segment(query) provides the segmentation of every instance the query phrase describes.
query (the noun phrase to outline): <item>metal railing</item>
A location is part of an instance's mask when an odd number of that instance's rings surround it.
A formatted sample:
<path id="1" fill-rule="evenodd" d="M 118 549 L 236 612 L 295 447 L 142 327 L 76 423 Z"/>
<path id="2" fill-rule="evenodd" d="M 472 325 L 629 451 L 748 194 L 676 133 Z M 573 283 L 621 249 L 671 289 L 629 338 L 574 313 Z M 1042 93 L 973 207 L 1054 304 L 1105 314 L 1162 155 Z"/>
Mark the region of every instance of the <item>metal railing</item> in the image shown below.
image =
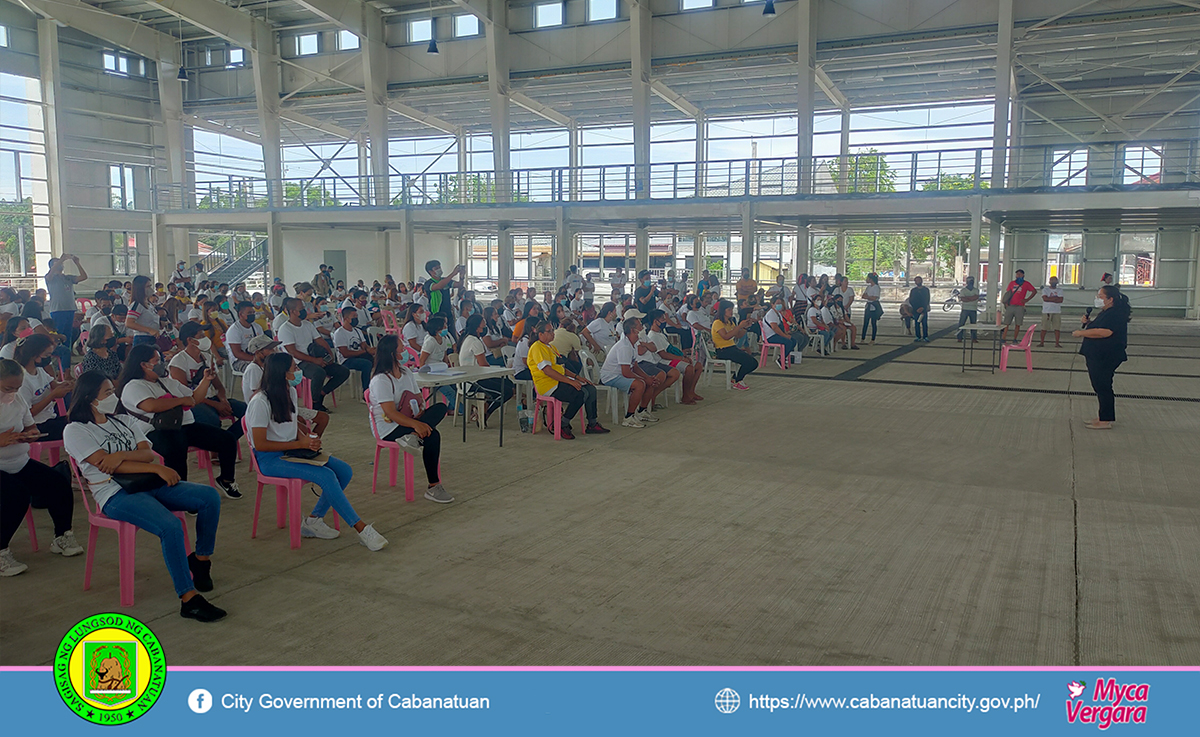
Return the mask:
<path id="1" fill-rule="evenodd" d="M 933 150 L 885 151 L 872 150 L 800 160 L 795 157 L 764 158 L 651 164 L 643 174 L 636 165 L 617 165 L 523 169 L 511 171 L 511 198 L 497 196 L 508 188 L 499 186 L 494 172 L 389 174 L 386 203 L 378 196 L 373 176 L 288 178 L 275 182 L 263 178 L 229 177 L 198 182 L 192 188 L 169 184 L 155 188 L 155 197 L 159 210 L 315 209 L 372 206 L 442 206 L 514 203 L 598 202 L 745 197 L 786 197 L 802 195 L 881 194 L 975 190 L 988 187 L 991 176 L 991 148 L 976 147 Z M 1059 188 L 1083 186 L 1150 186 L 1200 183 L 1200 143 L 1195 138 L 1164 141 L 1025 146 L 1008 149 L 1008 181 L 1013 188 Z M 811 187 L 802 187 L 802 167 Z"/>
<path id="2" fill-rule="evenodd" d="M 265 264 L 267 256 L 267 238 L 260 238 L 252 246 L 233 258 L 229 258 L 214 270 L 209 272 L 210 279 L 222 283 L 236 284 L 255 272 Z"/>

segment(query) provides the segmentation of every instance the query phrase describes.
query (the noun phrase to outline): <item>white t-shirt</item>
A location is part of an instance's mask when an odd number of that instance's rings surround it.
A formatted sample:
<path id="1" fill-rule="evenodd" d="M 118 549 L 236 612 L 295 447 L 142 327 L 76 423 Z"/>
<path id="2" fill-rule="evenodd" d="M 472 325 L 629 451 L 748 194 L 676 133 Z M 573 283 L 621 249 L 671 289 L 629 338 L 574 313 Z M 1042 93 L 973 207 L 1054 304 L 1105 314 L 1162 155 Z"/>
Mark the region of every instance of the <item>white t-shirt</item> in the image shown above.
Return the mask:
<path id="1" fill-rule="evenodd" d="M 10 302 L 0 306 L 0 313 L 4 313 L 15 316 L 20 314 L 22 306 L 16 302 Z"/>
<path id="2" fill-rule="evenodd" d="M 18 393 L 19 398 L 30 408 L 35 405 L 46 392 L 50 391 L 52 376 L 41 367 L 37 367 L 33 375 L 23 371 L 23 381 Z M 34 418 L 35 423 L 39 424 L 47 421 L 57 416 L 57 401 L 50 401 Z"/>
<path id="3" fill-rule="evenodd" d="M 1060 314 L 1062 309 L 1062 303 L 1058 302 L 1051 302 L 1043 301 L 1042 306 L 1042 314 Z M 1064 293 L 1061 288 L 1054 288 L 1047 286 L 1042 289 L 1042 297 L 1062 297 Z"/>
<path id="4" fill-rule="evenodd" d="M 624 375 L 621 366 L 631 366 L 636 359 L 636 347 L 628 340 L 623 338 L 610 349 L 601 368 L 600 375 L 601 382 L 606 383 L 616 378 Z"/>
<path id="5" fill-rule="evenodd" d="M 403 342 L 406 347 L 410 347 L 414 339 L 418 345 L 423 345 L 425 340 L 429 336 L 423 325 L 415 322 L 408 322 L 403 326 L 402 333 Z"/>
<path id="6" fill-rule="evenodd" d="M 123 322 L 112 319 L 110 315 L 105 315 L 102 313 L 98 313 L 89 321 L 89 331 L 94 330 L 97 325 L 103 325 L 110 328 L 110 333 L 118 337 L 123 337 L 125 328 Z"/>
<path id="7" fill-rule="evenodd" d="M 689 324 L 703 327 L 704 329 L 711 330 L 712 320 L 704 310 L 698 310 L 692 309 L 687 312 L 686 316 L 686 320 Z"/>
<path id="8" fill-rule="evenodd" d="M 466 327 L 467 317 L 459 316 L 455 322 L 455 327 L 456 333 L 460 334 L 465 331 Z"/>
<path id="9" fill-rule="evenodd" d="M 822 321 L 827 325 L 832 326 L 835 321 L 830 310 L 829 306 L 825 306 L 821 308 L 820 313 Z"/>
<path id="10" fill-rule="evenodd" d="M 281 294 L 272 294 L 268 299 L 268 303 L 272 309 L 278 312 L 281 309 L 285 296 Z"/>
<path id="11" fill-rule="evenodd" d="M 339 348 L 344 347 L 352 351 L 356 351 L 363 350 L 366 344 L 366 340 L 361 330 L 355 328 L 348 330 L 339 326 L 333 334 L 334 353 L 339 364 L 343 363 L 347 360 L 342 354 Z M 358 356 L 370 359 L 369 355 L 365 356 Z"/>
<path id="12" fill-rule="evenodd" d="M 149 441 L 134 419 L 123 417 L 110 417 L 104 424 L 72 422 L 65 427 L 63 437 L 65 451 L 76 461 L 82 475 L 87 482 L 98 508 L 102 511 L 106 502 L 122 488 L 106 473 L 84 460 L 99 450 L 109 453 L 135 451 L 140 443 Z"/>
<path id="13" fill-rule="evenodd" d="M 594 340 L 606 351 L 611 350 L 618 340 L 617 323 L 615 320 L 610 323 L 603 318 L 598 317 L 588 324 L 586 328 Z"/>
<path id="14" fill-rule="evenodd" d="M 289 321 L 288 313 L 284 312 L 281 312 L 274 317 L 271 324 L 272 326 L 272 332 L 277 335 L 280 328 L 283 324 Z"/>
<path id="15" fill-rule="evenodd" d="M 293 413 L 289 422 L 281 423 L 275 422 L 271 415 L 270 402 L 264 393 L 257 393 L 249 400 L 245 416 L 247 425 L 251 432 L 247 433 L 248 441 L 253 449 L 253 428 L 266 427 L 266 437 L 267 441 L 287 443 L 296 441 L 299 430 L 297 420 L 297 414 Z M 295 387 L 289 387 L 290 394 L 293 406 L 298 407 L 298 399 Z"/>
<path id="16" fill-rule="evenodd" d="M 854 289 L 848 286 L 845 290 L 835 289 L 835 294 L 840 295 L 842 299 L 843 308 L 849 312 L 850 309 L 855 297 Z"/>
<path id="17" fill-rule="evenodd" d="M 250 399 L 258 389 L 261 383 L 263 375 L 263 369 L 256 362 L 251 362 L 246 367 L 241 378 L 241 384 L 243 397 L 243 401 L 249 403 Z"/>
<path id="18" fill-rule="evenodd" d="M 656 331 L 647 331 L 647 343 L 652 343 L 656 352 L 648 352 L 642 355 L 640 359 L 654 362 L 664 366 L 669 365 L 669 360 L 662 357 L 659 353 L 667 350 L 670 344 L 668 339 L 662 332 Z"/>
<path id="19" fill-rule="evenodd" d="M 240 322 L 236 321 L 227 329 L 224 339 L 229 360 L 233 361 L 238 360 L 229 346 L 236 344 L 244 351 L 248 353 L 247 347 L 250 340 L 256 336 L 264 334 L 263 328 L 253 321 L 249 327 L 243 327 Z"/>
<path id="20" fill-rule="evenodd" d="M 451 346 L 449 339 L 443 335 L 443 342 L 439 343 L 434 336 L 427 336 L 422 345 L 421 352 L 429 354 L 427 359 L 425 359 L 425 363 L 440 362 L 444 362 L 446 353 Z"/>
<path id="21" fill-rule="evenodd" d="M 771 328 L 772 323 L 779 325 L 781 329 L 785 329 L 786 324 L 781 314 L 775 308 L 771 308 L 765 315 L 762 322 L 763 340 L 766 340 L 778 334 Z M 781 335 L 780 337 L 789 337 Z"/>
<path id="22" fill-rule="evenodd" d="M 809 332 L 814 333 L 820 330 L 816 323 L 817 320 L 825 321 L 820 312 L 817 308 L 810 306 L 806 312 L 806 325 Z"/>
<path id="23" fill-rule="evenodd" d="M 476 357 L 482 355 L 486 358 L 490 353 L 480 338 L 476 336 L 466 336 L 463 341 L 460 353 L 459 362 L 461 366 L 475 366 L 478 362 Z"/>
<path id="24" fill-rule="evenodd" d="M 27 427 L 35 424 L 29 409 L 29 405 L 18 395 L 10 403 L 4 404 L 0 403 L 0 432 L 21 432 Z M 0 447 L 0 471 L 8 473 L 15 473 L 23 469 L 29 459 L 29 444 L 22 442 Z"/>
<path id="25" fill-rule="evenodd" d="M 865 288 L 863 293 L 864 297 L 875 297 L 877 301 L 881 295 L 881 288 L 875 284 L 868 284 Z"/>
<path id="26" fill-rule="evenodd" d="M 144 433 L 153 432 L 153 427 L 148 420 L 143 420 L 142 417 L 152 417 L 154 413 L 144 410 L 138 409 L 138 405 L 147 400 L 165 397 L 181 398 L 192 395 L 187 387 L 169 377 L 163 377 L 157 382 L 152 382 L 142 379 L 135 379 L 126 384 L 120 397 L 120 403 L 130 413 L 130 422 Z M 194 420 L 192 410 L 184 408 L 182 425 L 191 424 Z"/>
<path id="27" fill-rule="evenodd" d="M 187 313 L 187 320 L 191 321 L 192 320 L 199 321 L 203 321 L 203 312 L 198 308 L 192 307 Z"/>
<path id="28" fill-rule="evenodd" d="M 576 273 L 572 274 L 568 274 L 564 282 L 567 287 L 569 293 L 574 293 L 575 290 L 582 288 L 584 280 Z"/>
<path id="29" fill-rule="evenodd" d="M 624 293 L 625 287 L 628 281 L 628 276 L 624 272 L 620 272 L 613 275 L 610 283 L 614 290 Z"/>
<path id="30" fill-rule="evenodd" d="M 320 336 L 315 326 L 307 320 L 302 320 L 299 325 L 294 325 L 289 321 L 280 326 L 277 333 L 278 338 L 284 347 L 293 346 L 302 354 L 307 355 L 310 347 Z"/>
<path id="31" fill-rule="evenodd" d="M 516 344 L 512 367 L 515 372 L 519 373 L 528 369 L 527 360 L 530 347 L 530 341 L 524 337 Z"/>
<path id="32" fill-rule="evenodd" d="M 202 377 L 203 371 L 208 365 L 203 360 L 199 361 L 195 360 L 185 351 L 180 350 L 171 360 L 168 365 L 171 368 L 177 368 L 183 371 L 187 378 L 186 386 L 198 385 Z M 205 398 L 215 398 L 218 393 L 211 383 Z M 205 354 L 201 354 L 203 359 Z"/>
<path id="33" fill-rule="evenodd" d="M 384 415 L 382 408 L 384 402 L 399 403 L 406 392 L 411 393 L 409 409 L 412 416 L 416 417 L 422 412 L 419 400 L 421 392 L 411 371 L 406 371 L 400 378 L 387 374 L 378 374 L 371 378 L 369 387 L 370 395 L 370 410 L 375 420 L 380 439 L 386 437 L 399 426 Z M 397 410 L 403 412 L 403 407 L 396 406 Z"/>
<path id="34" fill-rule="evenodd" d="M 0 358 L 13 360 L 17 340 L 14 340 L 0 347 Z"/>

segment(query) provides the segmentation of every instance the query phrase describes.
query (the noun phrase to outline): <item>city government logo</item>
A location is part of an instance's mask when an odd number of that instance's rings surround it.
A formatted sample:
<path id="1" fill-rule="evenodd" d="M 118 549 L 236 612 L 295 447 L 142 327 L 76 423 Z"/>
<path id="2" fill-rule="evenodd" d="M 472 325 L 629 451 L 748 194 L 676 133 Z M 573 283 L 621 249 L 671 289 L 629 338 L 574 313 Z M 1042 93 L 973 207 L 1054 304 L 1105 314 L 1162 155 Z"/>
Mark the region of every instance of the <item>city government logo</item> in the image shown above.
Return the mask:
<path id="1" fill-rule="evenodd" d="M 56 687 L 66 706 L 86 721 L 101 725 L 117 725 L 129 723 L 144 715 L 157 701 L 165 686 L 166 665 L 162 647 L 154 633 L 142 622 L 123 614 L 107 613 L 92 616 L 80 622 L 68 631 L 56 650 L 53 672 Z"/>

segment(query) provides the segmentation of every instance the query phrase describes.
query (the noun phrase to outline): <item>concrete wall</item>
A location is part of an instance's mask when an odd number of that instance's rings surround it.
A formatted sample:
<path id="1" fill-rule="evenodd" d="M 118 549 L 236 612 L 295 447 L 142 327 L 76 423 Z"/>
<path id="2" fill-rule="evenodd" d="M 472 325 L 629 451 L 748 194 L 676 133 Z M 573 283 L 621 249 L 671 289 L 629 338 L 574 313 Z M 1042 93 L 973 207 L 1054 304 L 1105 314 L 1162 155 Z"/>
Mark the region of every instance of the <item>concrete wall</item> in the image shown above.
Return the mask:
<path id="1" fill-rule="evenodd" d="M 407 257 L 398 230 L 354 230 L 345 228 L 307 229 L 284 228 L 282 232 L 285 254 L 283 279 L 286 284 L 309 280 L 317 273 L 319 265 L 324 261 L 325 250 L 346 250 L 348 274 L 338 275 L 351 284 L 361 278 L 368 286 L 376 279 L 382 281 L 385 274 L 391 273 L 397 280 L 407 281 L 425 277 L 423 266 L 429 259 L 439 259 L 448 270 L 459 261 L 458 241 L 455 236 L 442 233 L 415 233 L 411 265 Z"/>

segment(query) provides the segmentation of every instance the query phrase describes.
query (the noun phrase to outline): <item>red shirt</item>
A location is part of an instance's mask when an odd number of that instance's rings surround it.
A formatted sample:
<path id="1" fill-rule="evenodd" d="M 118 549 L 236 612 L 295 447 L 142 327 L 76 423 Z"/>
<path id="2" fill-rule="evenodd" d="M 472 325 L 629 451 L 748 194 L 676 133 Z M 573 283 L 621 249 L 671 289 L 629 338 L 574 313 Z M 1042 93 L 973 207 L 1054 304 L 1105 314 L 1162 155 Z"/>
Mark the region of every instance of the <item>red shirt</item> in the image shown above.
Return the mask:
<path id="1" fill-rule="evenodd" d="M 1037 290 L 1030 282 L 1025 281 L 1019 286 L 1014 279 L 1007 287 L 1006 291 L 1011 292 L 1010 305 L 1015 306 L 1025 306 L 1028 300 Z"/>

